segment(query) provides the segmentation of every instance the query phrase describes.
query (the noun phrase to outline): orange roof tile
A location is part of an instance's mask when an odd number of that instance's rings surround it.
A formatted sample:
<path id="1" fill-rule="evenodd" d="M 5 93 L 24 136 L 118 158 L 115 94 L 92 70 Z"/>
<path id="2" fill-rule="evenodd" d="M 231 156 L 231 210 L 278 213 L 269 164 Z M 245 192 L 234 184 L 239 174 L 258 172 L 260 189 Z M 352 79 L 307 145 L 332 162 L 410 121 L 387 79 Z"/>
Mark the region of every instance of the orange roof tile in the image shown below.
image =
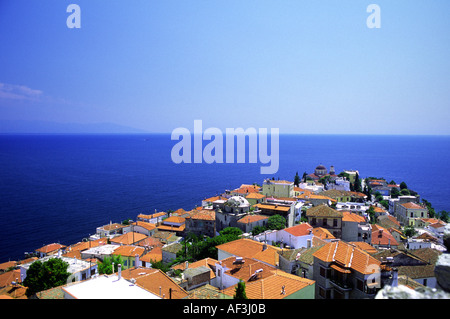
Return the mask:
<path id="1" fill-rule="evenodd" d="M 364 217 L 350 212 L 344 211 L 343 214 L 343 218 L 342 220 L 346 222 L 350 222 L 365 223 L 366 221 Z"/>
<path id="2" fill-rule="evenodd" d="M 408 209 L 426 209 L 420 205 L 417 204 L 412 202 L 406 202 L 408 203 L 404 203 L 400 205 Z"/>
<path id="3" fill-rule="evenodd" d="M 203 210 L 193 211 L 192 215 L 185 217 L 188 218 L 202 220 L 216 221 L 215 220 L 215 211 L 211 209 L 201 209 Z"/>
<path id="4" fill-rule="evenodd" d="M 249 299 L 282 299 L 306 287 L 315 283 L 314 281 L 294 275 L 289 274 L 276 268 L 257 261 L 251 258 L 244 258 L 244 263 L 239 266 L 233 264 L 234 258 L 231 257 L 221 261 L 223 265 L 230 269 L 225 273 L 246 282 L 246 294 Z M 234 295 L 236 285 L 223 289 L 222 293 L 232 296 Z M 258 274 L 254 276 L 256 270 L 262 270 Z"/>
<path id="5" fill-rule="evenodd" d="M 238 223 L 242 223 L 246 224 L 256 222 L 261 220 L 265 220 L 269 218 L 268 216 L 259 215 L 255 214 L 256 215 L 247 215 L 237 221 Z"/>
<path id="6" fill-rule="evenodd" d="M 313 229 L 313 227 L 307 223 L 303 223 L 287 228 L 286 228 L 283 230 L 293 235 L 294 236 L 302 236 L 309 235 L 310 233 Z"/>
<path id="7" fill-rule="evenodd" d="M 253 192 L 255 193 L 251 193 L 245 197 L 248 199 L 261 199 L 267 197 L 264 195 L 259 193 Z"/>
<path id="8" fill-rule="evenodd" d="M 163 220 L 163 224 L 170 223 L 177 223 L 181 224 L 185 223 L 185 218 L 183 217 L 177 216 L 173 216 L 173 215 Z"/>
<path id="9" fill-rule="evenodd" d="M 269 204 L 265 204 L 259 203 L 261 204 L 257 204 L 253 206 L 262 209 L 272 210 L 276 211 L 287 212 L 290 210 L 290 206 L 284 206 L 273 204 L 274 205 Z"/>
<path id="10" fill-rule="evenodd" d="M 363 274 L 371 274 L 376 267 L 381 265 L 380 261 L 379 261 L 362 250 L 340 240 L 333 242 L 327 244 L 314 253 L 313 256 L 325 262 L 334 262 L 342 267 L 351 269 Z"/>
<path id="11" fill-rule="evenodd" d="M 157 262 L 162 261 L 162 248 L 161 246 L 157 246 L 152 249 L 152 250 L 148 252 L 139 259 L 146 262 Z"/>
<path id="12" fill-rule="evenodd" d="M 264 244 L 250 239 L 243 238 L 216 246 L 216 248 L 224 251 L 235 256 L 253 258 L 271 265 L 276 265 L 279 261 L 279 254 L 277 253 L 281 251 L 280 248 L 269 245 Z"/>
<path id="13" fill-rule="evenodd" d="M 136 221 L 138 222 L 131 223 L 131 225 L 138 226 L 142 227 L 150 231 L 151 231 L 157 228 L 155 224 L 141 221 Z"/>
<path id="14" fill-rule="evenodd" d="M 122 276 L 127 279 L 131 279 L 132 278 L 136 279 L 136 284 L 141 287 L 159 296 L 169 299 L 171 294 L 172 299 L 181 299 L 187 297 L 188 293 L 163 272 L 159 269 L 137 268 L 122 271 Z"/>
<path id="15" fill-rule="evenodd" d="M 385 229 L 378 229 L 380 230 L 373 231 L 372 234 L 372 245 L 381 245 L 386 246 L 390 244 L 392 246 L 397 246 L 399 245 L 397 241 L 395 239 L 390 232 Z"/>
<path id="16" fill-rule="evenodd" d="M 68 247 L 67 246 L 56 243 L 54 243 L 42 247 L 36 250 L 37 251 L 46 254 L 57 251 L 58 250 L 64 248 Z"/>
<path id="17" fill-rule="evenodd" d="M 111 239 L 110 240 L 111 243 L 115 243 L 125 245 L 130 245 L 140 241 L 148 237 L 148 236 L 135 232 L 128 232 L 128 233 L 115 237 Z"/>
<path id="18" fill-rule="evenodd" d="M 140 256 L 144 253 L 145 249 L 144 247 L 129 245 L 123 245 L 114 250 L 113 255 L 118 255 L 126 257 L 135 257 L 136 253 L 137 254 Z"/>
<path id="19" fill-rule="evenodd" d="M 331 234 L 332 233 L 328 230 L 324 228 L 320 227 L 315 227 L 317 228 L 313 228 L 313 234 L 314 236 L 323 240 L 326 239 L 335 239 L 335 236 Z"/>

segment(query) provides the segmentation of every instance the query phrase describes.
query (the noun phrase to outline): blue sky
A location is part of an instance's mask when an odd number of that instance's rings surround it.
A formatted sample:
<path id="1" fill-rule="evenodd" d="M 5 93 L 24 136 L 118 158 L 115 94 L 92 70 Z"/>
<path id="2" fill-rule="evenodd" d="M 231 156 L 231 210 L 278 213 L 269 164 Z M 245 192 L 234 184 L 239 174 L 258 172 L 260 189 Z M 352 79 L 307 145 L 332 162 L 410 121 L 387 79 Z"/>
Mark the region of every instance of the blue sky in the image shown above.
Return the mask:
<path id="1" fill-rule="evenodd" d="M 204 127 L 280 128 L 280 133 L 324 134 L 450 134 L 449 120 L 450 116 L 450 0 L 410 1 L 343 1 L 183 0 L 109 0 L 0 0 L 0 120 L 30 120 L 85 123 L 109 122 L 153 132 L 170 132 L 179 126 L 193 130 L 193 120 L 202 119 Z M 81 29 L 70 29 L 66 27 L 67 5 L 77 3 L 81 9 Z M 366 7 L 373 2 L 381 7 L 381 29 L 368 29 Z"/>

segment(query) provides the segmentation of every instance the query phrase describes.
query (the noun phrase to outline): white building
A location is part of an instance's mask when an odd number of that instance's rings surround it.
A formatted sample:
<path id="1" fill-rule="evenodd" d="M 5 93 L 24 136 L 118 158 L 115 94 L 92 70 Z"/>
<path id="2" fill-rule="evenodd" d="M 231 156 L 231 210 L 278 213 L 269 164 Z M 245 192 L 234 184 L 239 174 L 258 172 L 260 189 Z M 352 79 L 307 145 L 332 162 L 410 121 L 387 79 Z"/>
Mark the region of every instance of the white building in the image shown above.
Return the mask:
<path id="1" fill-rule="evenodd" d="M 58 256 L 48 256 L 39 259 L 32 262 L 20 265 L 20 272 L 21 280 L 24 281 L 27 275 L 27 271 L 34 262 L 39 261 L 43 263 L 53 258 L 57 258 L 69 264 L 67 271 L 72 275 L 68 278 L 68 282 L 77 281 L 81 281 L 85 280 L 98 273 L 97 264 L 86 261 L 73 258 Z"/>
<path id="2" fill-rule="evenodd" d="M 134 283 L 125 279 L 121 276 L 119 270 L 119 274 L 109 275 L 111 276 L 104 275 L 76 284 L 63 287 L 64 295 L 64 299 L 162 299 L 159 296 L 143 288 L 138 286 Z"/>
<path id="3" fill-rule="evenodd" d="M 252 238 L 261 242 L 274 243 L 282 243 L 284 247 L 288 246 L 292 249 L 303 248 L 307 248 L 311 247 L 313 235 L 312 233 L 313 227 L 307 223 L 304 223 L 276 231 L 267 231 L 263 233 L 257 235 Z"/>
<path id="4" fill-rule="evenodd" d="M 99 259 L 103 261 L 105 257 L 110 257 L 115 250 L 121 246 L 111 244 L 107 244 L 107 245 L 98 246 L 93 248 L 88 249 L 81 252 L 81 257 L 82 259 L 95 258 Z"/>

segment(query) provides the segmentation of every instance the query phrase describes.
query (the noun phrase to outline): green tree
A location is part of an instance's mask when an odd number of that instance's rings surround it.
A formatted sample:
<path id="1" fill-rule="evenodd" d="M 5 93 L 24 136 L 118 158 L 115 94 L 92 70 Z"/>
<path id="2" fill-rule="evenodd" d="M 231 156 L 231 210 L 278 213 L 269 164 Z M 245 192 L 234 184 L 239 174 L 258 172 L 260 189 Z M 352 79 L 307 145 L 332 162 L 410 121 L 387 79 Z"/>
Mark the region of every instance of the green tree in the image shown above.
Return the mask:
<path id="1" fill-rule="evenodd" d="M 413 226 L 405 226 L 403 230 L 403 234 L 407 237 L 411 237 L 414 236 L 417 232 Z"/>
<path id="2" fill-rule="evenodd" d="M 298 172 L 296 172 L 296 174 L 294 178 L 294 185 L 298 187 L 300 183 L 300 175 L 299 177 Z"/>
<path id="3" fill-rule="evenodd" d="M 52 258 L 44 262 L 36 261 L 31 265 L 27 271 L 25 281 L 24 279 L 23 285 L 28 288 L 25 294 L 29 297 L 41 291 L 60 286 L 66 284 L 68 279 L 71 274 L 67 271 L 69 264 L 58 258 Z"/>
<path id="4" fill-rule="evenodd" d="M 361 192 L 362 190 L 361 179 L 360 181 L 359 175 L 360 174 L 356 173 L 354 184 L 354 187 L 353 188 L 355 192 Z"/>
<path id="5" fill-rule="evenodd" d="M 430 218 L 434 218 L 436 215 L 435 209 L 433 208 L 431 203 L 424 199 L 422 199 L 422 201 L 426 206 L 428 210 Z"/>
<path id="6" fill-rule="evenodd" d="M 450 213 L 444 210 L 440 211 L 439 211 L 437 215 L 439 219 L 440 219 L 446 223 L 449 223 L 450 219 Z"/>
<path id="7" fill-rule="evenodd" d="M 398 198 L 398 197 L 400 194 L 400 192 L 398 188 L 395 187 L 391 189 L 391 195 L 390 193 L 391 198 Z"/>
<path id="8" fill-rule="evenodd" d="M 235 289 L 235 293 L 233 297 L 233 299 L 240 299 L 238 300 L 248 299 L 246 295 L 246 286 L 244 281 L 240 280 L 239 281 Z"/>
<path id="9" fill-rule="evenodd" d="M 267 223 L 267 228 L 273 230 L 277 230 L 284 229 L 286 226 L 286 219 L 282 216 L 277 214 L 269 217 Z"/>
<path id="10" fill-rule="evenodd" d="M 371 224 L 375 224 L 376 220 L 375 214 L 375 210 L 373 206 L 369 206 L 371 207 L 367 210 L 367 214 L 369 215 L 370 222 Z"/>
<path id="11" fill-rule="evenodd" d="M 228 227 L 219 232 L 221 236 L 231 236 L 232 238 L 237 239 L 243 234 L 243 232 L 240 228 L 234 227 Z"/>
<path id="12" fill-rule="evenodd" d="M 98 265 L 98 270 L 100 274 L 110 274 L 114 273 L 118 271 L 118 266 L 119 264 L 123 265 L 123 260 L 122 256 L 118 255 L 113 255 L 110 257 L 108 256 L 104 258 L 103 262 L 99 262 Z M 112 265 L 114 262 L 114 270 L 112 266 Z"/>
<path id="13" fill-rule="evenodd" d="M 400 194 L 405 196 L 409 196 L 410 195 L 410 191 L 408 189 L 404 188 L 405 189 L 401 189 Z"/>
<path id="14" fill-rule="evenodd" d="M 252 235 L 254 236 L 259 234 L 265 231 L 267 229 L 263 226 L 255 226 L 252 230 Z"/>
<path id="15" fill-rule="evenodd" d="M 406 189 L 408 189 L 407 184 L 405 182 L 401 182 L 400 187 L 401 190 Z"/>

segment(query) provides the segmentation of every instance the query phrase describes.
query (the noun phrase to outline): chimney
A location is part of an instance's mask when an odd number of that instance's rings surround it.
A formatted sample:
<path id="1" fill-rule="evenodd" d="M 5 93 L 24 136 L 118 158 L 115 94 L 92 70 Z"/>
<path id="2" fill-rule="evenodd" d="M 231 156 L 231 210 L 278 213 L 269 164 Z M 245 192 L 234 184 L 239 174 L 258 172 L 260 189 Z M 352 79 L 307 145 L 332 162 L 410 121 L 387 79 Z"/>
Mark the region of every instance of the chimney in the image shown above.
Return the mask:
<path id="1" fill-rule="evenodd" d="M 267 248 L 267 244 L 265 243 L 264 242 L 262 250 L 265 251 Z"/>
<path id="2" fill-rule="evenodd" d="M 136 254 L 135 257 L 135 268 L 138 268 L 139 266 L 139 260 L 140 262 L 139 254 Z"/>
<path id="3" fill-rule="evenodd" d="M 185 261 L 185 270 L 189 268 L 189 262 L 187 261 Z"/>
<path id="4" fill-rule="evenodd" d="M 121 266 L 123 265 L 119 264 L 118 265 L 118 280 L 122 279 L 121 278 Z"/>

